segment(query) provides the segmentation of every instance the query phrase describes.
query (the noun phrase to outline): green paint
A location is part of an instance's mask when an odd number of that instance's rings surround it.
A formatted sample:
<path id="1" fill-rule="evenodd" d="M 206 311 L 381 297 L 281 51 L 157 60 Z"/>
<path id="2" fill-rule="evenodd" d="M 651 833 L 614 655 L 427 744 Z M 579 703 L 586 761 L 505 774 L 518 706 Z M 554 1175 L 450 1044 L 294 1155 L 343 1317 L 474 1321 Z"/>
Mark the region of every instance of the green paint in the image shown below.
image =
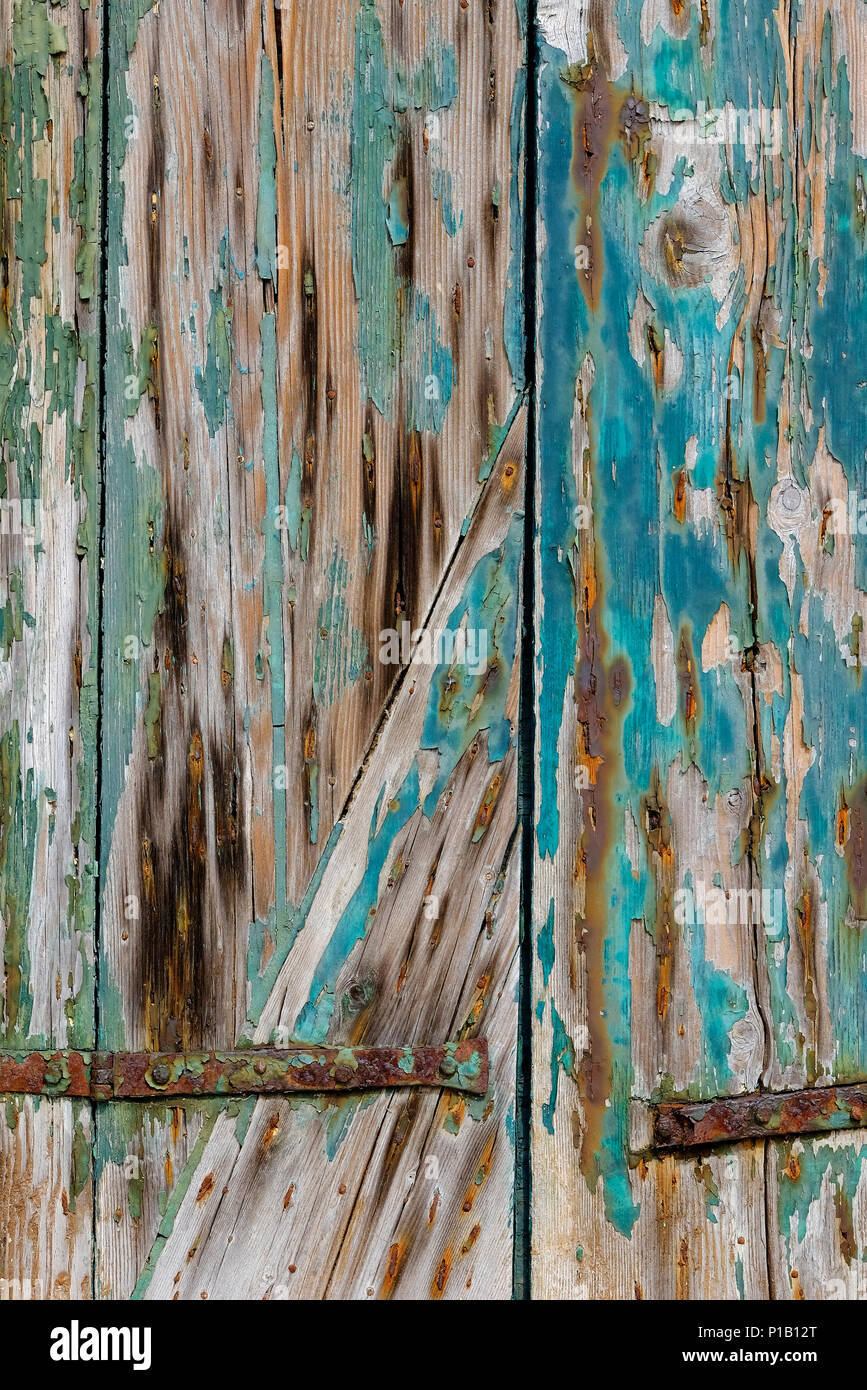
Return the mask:
<path id="1" fill-rule="evenodd" d="M 350 575 L 349 564 L 335 549 L 327 573 L 326 597 L 320 606 L 317 617 L 314 653 L 313 696 L 317 705 L 326 706 L 333 703 L 369 669 L 369 656 L 365 632 L 348 625 L 348 615 L 345 594 Z"/>
<path id="2" fill-rule="evenodd" d="M 81 1107 L 75 1121 L 72 1141 L 70 1182 L 68 1193 L 69 1211 L 75 1211 L 77 1198 L 86 1187 L 90 1177 L 91 1165 L 91 1146 L 89 1132 L 85 1130 L 81 1119 L 86 1112 L 86 1107 Z"/>
<path id="3" fill-rule="evenodd" d="M 407 75 L 398 62 L 389 63 L 374 0 L 364 0 L 355 23 L 355 74 L 351 123 L 351 181 L 353 273 L 358 305 L 358 353 L 362 388 L 383 415 L 392 418 L 399 371 L 412 396 L 407 415 L 410 428 L 440 432 L 452 390 L 452 354 L 444 347 L 429 301 L 408 282 L 400 255 L 410 236 L 408 191 L 405 180 L 392 178 L 385 199 L 382 190 L 400 137 L 401 115 L 411 107 L 435 111 L 450 106 L 457 96 L 457 77 L 453 51 L 445 45 L 433 45 L 418 70 Z"/>
<path id="4" fill-rule="evenodd" d="M 143 332 L 138 352 L 134 356 L 131 342 L 127 344 L 128 370 L 125 376 L 124 396 L 126 416 L 132 418 L 136 413 L 142 399 L 146 394 L 149 399 L 158 399 L 157 365 L 158 359 L 158 332 L 156 326 L 148 325 Z"/>
<path id="5" fill-rule="evenodd" d="M 36 846 L 38 807 L 33 768 L 29 767 L 22 779 L 19 725 L 17 721 L 0 738 L 0 920 L 4 922 L 3 958 L 5 985 L 5 1014 L 3 1020 L 3 1037 L 6 1046 L 23 1045 L 29 1040 L 29 1026 L 33 1001 L 30 983 L 30 959 L 27 930 Z"/>
<path id="6" fill-rule="evenodd" d="M 214 436 L 223 423 L 227 410 L 232 368 L 232 343 L 231 339 L 232 305 L 224 298 L 224 283 L 226 278 L 229 252 L 228 239 L 224 234 L 220 247 L 220 284 L 209 292 L 210 312 L 206 338 L 206 359 L 204 371 L 197 366 L 195 374 L 196 386 L 204 408 L 210 435 Z"/>
<path id="7" fill-rule="evenodd" d="M 164 1215 L 142 1271 L 130 1296 L 132 1300 L 142 1300 L 151 1281 L 161 1253 L 174 1228 L 174 1223 L 183 1200 L 188 1190 L 221 1111 L 217 1104 L 205 1110 L 199 1135 L 183 1169 L 169 1196 Z"/>

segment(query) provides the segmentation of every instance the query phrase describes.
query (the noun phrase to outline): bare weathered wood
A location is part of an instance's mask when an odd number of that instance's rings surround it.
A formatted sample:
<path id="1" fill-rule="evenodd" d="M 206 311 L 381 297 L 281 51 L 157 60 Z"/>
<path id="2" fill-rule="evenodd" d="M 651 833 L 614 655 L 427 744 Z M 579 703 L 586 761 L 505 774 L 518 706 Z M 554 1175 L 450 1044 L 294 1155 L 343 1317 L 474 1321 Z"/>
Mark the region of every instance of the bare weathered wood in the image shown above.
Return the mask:
<path id="1" fill-rule="evenodd" d="M 0 570 L 0 935 L 3 955 L 0 1041 L 5 1046 L 92 1046 L 94 1040 L 93 945 L 96 857 L 96 715 L 98 655 L 99 187 L 102 84 L 100 5 L 59 7 L 39 0 L 1 0 L 0 25 L 4 40 L 0 78 Z M 87 1105 L 9 1104 L 0 1142 L 0 1277 L 10 1297 L 87 1297 L 90 1285 L 90 1123 Z"/>

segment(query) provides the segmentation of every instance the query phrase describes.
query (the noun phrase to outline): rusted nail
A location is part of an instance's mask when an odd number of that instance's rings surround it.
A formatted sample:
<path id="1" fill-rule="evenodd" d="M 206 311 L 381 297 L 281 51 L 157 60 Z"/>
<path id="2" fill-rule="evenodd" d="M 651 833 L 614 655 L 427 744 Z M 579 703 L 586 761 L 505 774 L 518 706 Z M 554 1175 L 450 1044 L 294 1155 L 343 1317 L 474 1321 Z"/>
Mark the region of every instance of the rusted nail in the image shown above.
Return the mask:
<path id="1" fill-rule="evenodd" d="M 266 1064 L 263 1058 L 258 1058 L 254 1063 L 254 1069 L 257 1074 L 261 1075 L 265 1073 L 266 1069 Z"/>
<path id="2" fill-rule="evenodd" d="M 50 1060 L 46 1066 L 43 1079 L 45 1084 L 49 1086 L 55 1086 L 61 1083 L 63 1076 L 63 1071 L 61 1063 L 55 1060 Z"/>
<path id="3" fill-rule="evenodd" d="M 166 1062 L 157 1062 L 153 1067 L 151 1073 L 152 1082 L 159 1086 L 165 1085 L 171 1080 L 171 1068 Z"/>
<path id="4" fill-rule="evenodd" d="M 449 1078 L 455 1075 L 457 1071 L 457 1064 L 452 1056 L 446 1054 L 442 1059 L 439 1066 L 439 1070 L 442 1076 Z"/>
<path id="5" fill-rule="evenodd" d="M 335 1082 L 341 1085 L 347 1085 L 353 1078 L 353 1072 L 351 1068 L 345 1065 L 342 1065 L 335 1068 L 334 1075 Z"/>
<path id="6" fill-rule="evenodd" d="M 679 1127 L 674 1117 L 668 1114 L 661 1114 L 658 1119 L 656 1129 L 659 1136 L 667 1140 L 675 1139 L 679 1132 Z"/>

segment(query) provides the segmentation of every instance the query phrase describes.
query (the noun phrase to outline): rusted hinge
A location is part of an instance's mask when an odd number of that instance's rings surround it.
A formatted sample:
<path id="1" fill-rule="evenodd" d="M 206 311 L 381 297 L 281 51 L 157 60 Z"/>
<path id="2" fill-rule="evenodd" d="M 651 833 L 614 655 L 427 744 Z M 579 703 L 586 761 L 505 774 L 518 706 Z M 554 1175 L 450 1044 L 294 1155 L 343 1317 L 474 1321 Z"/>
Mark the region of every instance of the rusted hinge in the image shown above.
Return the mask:
<path id="1" fill-rule="evenodd" d="M 851 1084 L 777 1093 L 763 1092 L 699 1102 L 664 1102 L 651 1107 L 652 1127 L 651 1150 L 674 1151 L 750 1139 L 835 1131 L 867 1126 L 867 1081 Z"/>
<path id="2" fill-rule="evenodd" d="M 160 1096 L 185 1097 L 358 1091 L 407 1086 L 435 1086 L 477 1095 L 487 1092 L 489 1071 L 487 1041 L 479 1037 L 435 1046 L 373 1047 L 298 1046 L 280 1049 L 268 1047 L 226 1051 L 172 1053 L 112 1052 L 60 1050 L 0 1053 L 0 1094 L 42 1094 L 51 1096 L 88 1098 L 95 1102 L 154 1099 Z"/>

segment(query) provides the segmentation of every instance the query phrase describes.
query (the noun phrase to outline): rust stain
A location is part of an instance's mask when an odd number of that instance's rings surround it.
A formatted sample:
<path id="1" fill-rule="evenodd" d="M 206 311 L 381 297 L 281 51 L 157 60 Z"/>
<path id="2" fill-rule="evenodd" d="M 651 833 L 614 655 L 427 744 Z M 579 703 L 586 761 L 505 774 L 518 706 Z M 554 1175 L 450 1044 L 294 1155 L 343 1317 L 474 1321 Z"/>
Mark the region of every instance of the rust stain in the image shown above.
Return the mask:
<path id="1" fill-rule="evenodd" d="M 442 1298 L 451 1270 L 453 1255 L 452 1249 L 450 1245 L 444 1252 L 430 1289 L 430 1297 L 435 1300 Z"/>
<path id="2" fill-rule="evenodd" d="M 672 826 L 670 812 L 662 788 L 658 770 L 654 768 L 649 792 L 642 798 L 641 807 L 648 862 L 656 883 L 656 914 L 653 930 L 657 961 L 657 1014 L 661 1021 L 666 1019 L 671 998 L 672 952 L 675 935 L 675 925 L 673 909 L 674 881 L 674 857 L 672 845 Z"/>
<path id="3" fill-rule="evenodd" d="M 273 1111 L 269 1117 L 266 1129 L 261 1142 L 261 1152 L 263 1156 L 266 1154 L 276 1138 L 280 1127 L 280 1117 L 279 1112 Z"/>
<path id="4" fill-rule="evenodd" d="M 701 700 L 698 673 L 690 635 L 686 626 L 682 626 L 679 633 L 676 655 L 676 662 L 680 694 L 679 707 L 686 734 L 694 754 L 694 741 L 701 712 Z"/>
<path id="5" fill-rule="evenodd" d="M 584 900 L 583 919 L 579 919 L 575 954 L 586 957 L 582 975 L 586 979 L 588 1044 L 576 1068 L 576 1079 L 583 1106 L 583 1124 L 579 1127 L 580 1168 L 588 1183 L 596 1179 L 596 1158 L 612 1083 L 611 1043 L 605 1021 L 604 958 L 609 916 L 607 868 L 619 822 L 613 801 L 623 773 L 622 727 L 629 702 L 631 680 L 629 668 L 623 657 L 609 657 L 609 639 L 599 616 L 603 594 L 602 584 L 595 558 L 595 530 L 580 530 L 578 542 L 582 588 L 575 598 L 579 657 L 575 677 L 576 718 L 582 765 L 593 768 L 588 786 L 581 791 L 583 826 L 573 862 L 574 891 L 577 901 Z M 592 462 L 589 456 L 584 461 L 592 483 Z"/>
<path id="6" fill-rule="evenodd" d="M 384 1300 L 390 1298 L 397 1280 L 401 1261 L 406 1247 L 397 1241 L 390 1246 L 388 1258 L 379 1297 Z"/>
<path id="7" fill-rule="evenodd" d="M 588 61 L 583 65 L 574 64 L 560 76 L 572 90 L 574 107 L 571 176 L 579 198 L 580 234 L 586 253 L 587 266 L 579 270 L 579 283 L 589 307 L 594 311 L 598 308 L 603 270 L 603 249 L 598 204 L 601 185 L 607 167 L 609 148 L 618 135 L 620 111 L 611 85 L 606 78 L 597 57 L 594 35 L 588 31 L 587 40 Z"/>
<path id="8" fill-rule="evenodd" d="M 215 1185 L 215 1174 L 211 1172 L 206 1175 L 201 1184 L 196 1197 L 196 1204 L 200 1203 L 207 1199 L 213 1190 Z"/>
<path id="9" fill-rule="evenodd" d="M 473 1247 L 477 1240 L 481 1232 L 481 1225 L 477 1222 L 472 1228 L 467 1238 L 461 1247 L 460 1256 L 466 1256 Z"/>
<path id="10" fill-rule="evenodd" d="M 854 788 L 850 789 L 848 838 L 845 849 L 845 855 L 852 907 L 855 917 L 860 921 L 867 919 L 867 778 L 863 778 Z"/>
<path id="11" fill-rule="evenodd" d="M 481 839 L 489 826 L 492 815 L 496 805 L 503 782 L 503 778 L 499 773 L 495 773 L 489 784 L 477 814 L 472 833 L 471 838 L 474 843 Z"/>

